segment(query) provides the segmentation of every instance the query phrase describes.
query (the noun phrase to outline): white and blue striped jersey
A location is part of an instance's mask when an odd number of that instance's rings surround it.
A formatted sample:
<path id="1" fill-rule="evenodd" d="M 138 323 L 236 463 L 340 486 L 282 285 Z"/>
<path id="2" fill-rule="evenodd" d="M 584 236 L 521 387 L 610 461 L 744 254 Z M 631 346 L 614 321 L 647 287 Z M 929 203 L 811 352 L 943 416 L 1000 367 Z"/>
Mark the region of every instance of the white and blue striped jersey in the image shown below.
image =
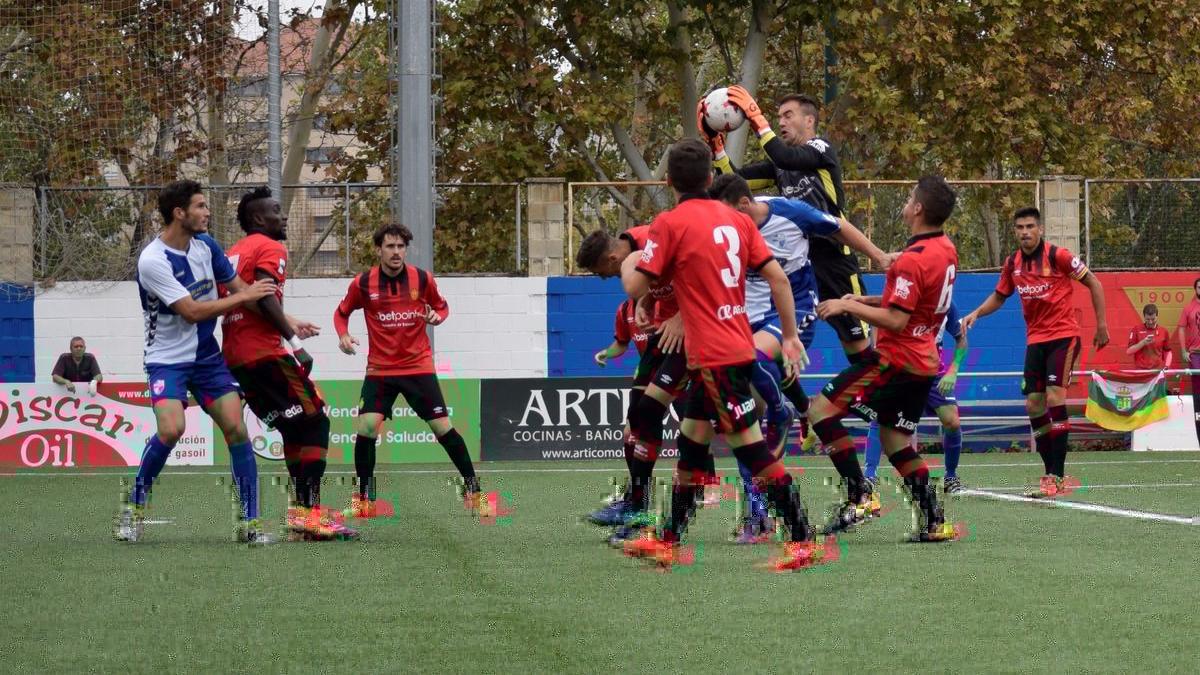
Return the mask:
<path id="1" fill-rule="evenodd" d="M 768 217 L 759 227 L 761 234 L 790 281 L 797 309 L 810 315 L 817 303 L 816 281 L 809 255 L 809 238 L 813 235 L 829 236 L 839 231 L 840 227 L 838 219 L 802 201 L 780 197 L 758 197 L 757 200 L 767 204 L 770 210 Z M 775 313 L 769 285 L 765 279 L 756 273 L 750 273 L 746 281 L 746 303 L 748 319 L 754 325 Z M 804 323 L 798 310 L 797 322 Z"/>
<path id="2" fill-rule="evenodd" d="M 171 308 L 172 304 L 189 295 L 198 302 L 218 299 L 217 284 L 230 282 L 237 275 L 221 248 L 207 233 L 193 237 L 186 252 L 169 248 L 160 238 L 156 238 L 140 253 L 136 276 L 145 324 L 144 364 L 161 365 L 198 363 L 222 359 L 220 347 L 214 335 L 217 317 L 194 324 L 188 322 Z"/>

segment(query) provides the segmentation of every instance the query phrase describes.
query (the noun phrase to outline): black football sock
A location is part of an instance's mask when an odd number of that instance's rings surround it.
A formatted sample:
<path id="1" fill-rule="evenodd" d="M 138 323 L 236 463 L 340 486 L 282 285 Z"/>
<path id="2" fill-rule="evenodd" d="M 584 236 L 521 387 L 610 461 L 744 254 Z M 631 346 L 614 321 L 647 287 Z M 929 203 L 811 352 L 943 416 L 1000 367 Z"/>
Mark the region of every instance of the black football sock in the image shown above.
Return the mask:
<path id="1" fill-rule="evenodd" d="M 358 494 L 360 498 L 375 499 L 375 487 L 373 473 L 376 461 L 376 439 L 367 437 L 360 433 L 356 439 L 354 454 L 355 468 L 358 481 Z"/>
<path id="2" fill-rule="evenodd" d="M 475 471 L 464 440 L 456 429 L 452 428 L 437 439 L 466 483 L 468 479 L 475 477 Z"/>
<path id="3" fill-rule="evenodd" d="M 1070 423 L 1066 405 L 1049 407 L 1049 414 L 1051 421 L 1051 429 L 1049 435 L 1053 464 L 1051 473 L 1061 478 L 1065 476 L 1065 462 L 1069 447 Z"/>
<path id="4" fill-rule="evenodd" d="M 788 400 L 792 403 L 798 413 L 806 416 L 809 408 L 810 401 L 809 397 L 803 389 L 798 379 L 792 381 L 793 382 L 783 389 L 783 393 Z"/>
<path id="5" fill-rule="evenodd" d="M 805 541 L 811 539 L 813 535 L 805 510 L 790 476 L 782 464 L 773 458 L 764 441 L 760 440 L 731 450 L 741 465 L 749 468 L 759 489 L 765 492 L 776 516 L 782 518 L 789 533 L 790 541 Z"/>
<path id="6" fill-rule="evenodd" d="M 708 444 L 696 442 L 681 434 L 678 438 L 679 457 L 672 492 L 671 509 L 664 536 L 669 541 L 679 541 L 686 530 L 698 502 L 697 495 L 703 493 L 704 475 L 702 467 L 706 462 L 704 458 L 710 454 Z"/>
<path id="7" fill-rule="evenodd" d="M 858 460 L 856 447 L 848 431 L 837 418 L 827 418 L 813 425 L 813 429 L 827 449 L 831 460 L 839 474 L 843 478 L 847 488 L 847 500 L 856 503 L 860 502 L 865 491 L 865 481 L 861 466 Z"/>
<path id="8" fill-rule="evenodd" d="M 1044 413 L 1035 417 L 1030 417 L 1030 422 L 1036 450 L 1043 460 L 1046 475 L 1054 473 L 1055 464 L 1052 451 L 1050 437 L 1051 419 L 1048 413 Z"/>

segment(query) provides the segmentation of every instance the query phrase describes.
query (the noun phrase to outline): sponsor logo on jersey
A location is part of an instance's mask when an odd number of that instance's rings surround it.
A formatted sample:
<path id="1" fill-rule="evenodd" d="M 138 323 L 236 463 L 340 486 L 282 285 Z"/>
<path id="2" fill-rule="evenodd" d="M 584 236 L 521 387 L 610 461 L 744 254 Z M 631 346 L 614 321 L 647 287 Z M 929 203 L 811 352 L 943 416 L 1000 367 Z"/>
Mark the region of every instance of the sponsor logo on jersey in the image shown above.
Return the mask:
<path id="1" fill-rule="evenodd" d="M 283 411 L 283 415 L 286 419 L 290 419 L 302 413 L 302 405 L 297 404 L 290 407 Z"/>
<path id="2" fill-rule="evenodd" d="M 1017 291 L 1022 298 L 1042 298 L 1050 289 L 1051 285 L 1047 283 L 1023 285 L 1017 286 Z"/>
<path id="3" fill-rule="evenodd" d="M 193 299 L 198 299 L 207 294 L 214 288 L 214 282 L 210 279 L 204 279 L 195 282 L 187 289 Z"/>
<path id="4" fill-rule="evenodd" d="M 731 305 L 728 304 L 718 307 L 716 313 L 718 319 L 724 321 L 731 320 L 737 316 L 746 314 L 746 307 L 743 305 Z"/>
<path id="5" fill-rule="evenodd" d="M 828 143 L 823 140 L 819 138 L 813 138 L 807 142 L 807 146 L 808 145 L 816 149 L 820 152 L 825 153 L 828 149 Z"/>
<path id="6" fill-rule="evenodd" d="M 405 321 L 423 317 L 425 313 L 417 309 L 412 311 L 399 312 L 395 311 L 385 312 L 378 312 L 377 317 L 379 321 L 384 322 Z"/>
<path id="7" fill-rule="evenodd" d="M 755 406 L 754 400 L 750 399 L 736 406 L 729 402 L 726 403 L 727 410 L 730 410 L 736 419 L 741 419 L 746 414 L 753 410 Z"/>
<path id="8" fill-rule="evenodd" d="M 893 294 L 900 299 L 907 299 L 910 294 L 913 282 L 903 277 L 897 277 Z"/>
<path id="9" fill-rule="evenodd" d="M 647 240 L 642 252 L 641 261 L 648 263 L 654 258 L 654 250 L 657 248 L 658 244 L 652 240 Z"/>
<path id="10" fill-rule="evenodd" d="M 911 326 L 911 335 L 915 337 L 920 337 L 937 333 L 940 329 L 940 324 L 920 324 L 922 325 Z"/>

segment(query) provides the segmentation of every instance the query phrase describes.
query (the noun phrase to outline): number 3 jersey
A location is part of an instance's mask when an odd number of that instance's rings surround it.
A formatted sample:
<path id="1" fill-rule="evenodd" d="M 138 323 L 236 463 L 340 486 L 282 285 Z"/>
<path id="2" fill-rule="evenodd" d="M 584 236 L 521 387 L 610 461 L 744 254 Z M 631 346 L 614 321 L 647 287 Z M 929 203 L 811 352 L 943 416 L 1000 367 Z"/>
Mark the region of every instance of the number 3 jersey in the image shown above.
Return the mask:
<path id="1" fill-rule="evenodd" d="M 350 285 L 346 295 L 334 313 L 334 327 L 339 336 L 347 334 L 349 317 L 356 309 L 363 308 L 367 327 L 369 347 L 366 374 L 372 376 L 397 376 L 435 373 L 425 317 L 428 308 L 432 308 L 443 321 L 449 314 L 448 304 L 440 294 L 431 273 L 406 264 L 395 277 L 387 275 L 377 266 L 357 276 Z"/>
<path id="2" fill-rule="evenodd" d="M 757 271 L 775 258 L 751 218 L 717 201 L 694 195 L 683 195 L 679 204 L 655 218 L 637 267 L 639 271 L 663 283 L 672 283 L 683 320 L 689 369 L 706 368 L 749 363 L 755 356 L 745 302 L 745 279 L 748 271 Z"/>
<path id="3" fill-rule="evenodd" d="M 222 345 L 227 364 L 231 367 L 252 363 L 269 358 L 285 357 L 290 353 L 283 348 L 278 329 L 264 317 L 239 306 L 225 315 L 222 321 Z M 260 233 L 254 233 L 238 241 L 227 251 L 227 257 L 241 279 L 248 284 L 254 284 L 259 272 L 264 273 L 277 284 L 276 296 L 282 302 L 288 255 L 287 250 L 282 243 Z M 222 286 L 223 295 L 228 294 Z"/>
<path id="4" fill-rule="evenodd" d="M 907 325 L 899 332 L 882 329 L 878 331 L 876 349 L 887 363 L 915 374 L 932 377 L 938 374 L 941 356 L 937 347 L 938 334 L 951 304 L 958 259 L 956 248 L 943 231 L 912 236 L 901 255 L 888 270 L 881 307 L 898 309 L 910 315 Z"/>

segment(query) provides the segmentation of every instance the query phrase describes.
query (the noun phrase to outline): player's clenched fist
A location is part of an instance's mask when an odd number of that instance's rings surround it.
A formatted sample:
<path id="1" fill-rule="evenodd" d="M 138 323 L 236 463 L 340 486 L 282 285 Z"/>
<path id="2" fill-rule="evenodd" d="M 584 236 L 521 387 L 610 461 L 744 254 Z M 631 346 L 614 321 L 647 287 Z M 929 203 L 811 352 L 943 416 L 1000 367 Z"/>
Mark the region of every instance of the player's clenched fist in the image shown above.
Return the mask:
<path id="1" fill-rule="evenodd" d="M 353 355 L 356 353 L 355 346 L 359 344 L 359 341 L 355 338 L 348 334 L 340 335 L 339 342 L 339 347 L 342 352 L 348 355 Z"/>
<path id="2" fill-rule="evenodd" d="M 760 135 L 771 128 L 769 123 L 753 96 L 743 87 L 739 85 L 735 85 L 728 88 L 728 101 L 744 112 L 756 133 Z"/>

